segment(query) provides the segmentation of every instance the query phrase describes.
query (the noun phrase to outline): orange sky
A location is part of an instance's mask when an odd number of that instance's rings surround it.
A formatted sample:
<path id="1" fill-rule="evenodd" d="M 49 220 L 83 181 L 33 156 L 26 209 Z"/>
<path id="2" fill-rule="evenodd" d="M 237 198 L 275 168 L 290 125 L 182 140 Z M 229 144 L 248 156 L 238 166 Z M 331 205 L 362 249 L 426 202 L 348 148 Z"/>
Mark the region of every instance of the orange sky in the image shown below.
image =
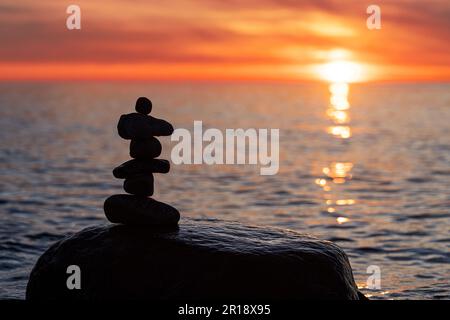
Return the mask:
<path id="1" fill-rule="evenodd" d="M 282 80 L 294 81 L 317 80 L 316 65 L 329 62 L 337 52 L 347 60 L 357 62 L 363 67 L 365 80 L 433 81 L 450 80 L 450 2 L 446 0 L 438 1 L 413 0 L 409 1 L 319 0 L 306 1 L 302 0 L 133 0 L 114 0 L 106 1 L 84 0 L 72 2 L 57 0 L 2 0 L 0 7 L 0 80 L 72 80 L 76 79 L 137 80 Z M 66 30 L 66 7 L 73 2 L 81 7 L 82 30 Z M 369 31 L 366 26 L 366 8 L 370 3 L 381 6 L 382 29 Z"/>

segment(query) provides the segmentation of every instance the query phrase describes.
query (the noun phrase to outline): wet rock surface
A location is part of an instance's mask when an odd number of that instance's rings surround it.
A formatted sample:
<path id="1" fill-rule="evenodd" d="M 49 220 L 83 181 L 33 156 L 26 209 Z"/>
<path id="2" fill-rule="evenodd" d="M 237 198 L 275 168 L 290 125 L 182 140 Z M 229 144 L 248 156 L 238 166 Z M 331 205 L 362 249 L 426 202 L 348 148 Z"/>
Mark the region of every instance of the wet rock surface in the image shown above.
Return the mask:
<path id="1" fill-rule="evenodd" d="M 56 243 L 43 254 L 32 271 L 27 288 L 27 299 L 38 300 L 71 300 L 134 299 L 173 300 L 266 299 L 270 300 L 287 299 L 334 299 L 355 300 L 365 298 L 357 289 L 347 256 L 336 244 L 287 230 L 249 226 L 227 221 L 184 218 L 179 226 L 163 227 L 146 227 L 123 225 L 94 226 L 81 231 Z M 66 270 L 69 265 L 78 265 L 81 270 L 81 290 L 68 290 L 66 285 L 67 275 Z"/>

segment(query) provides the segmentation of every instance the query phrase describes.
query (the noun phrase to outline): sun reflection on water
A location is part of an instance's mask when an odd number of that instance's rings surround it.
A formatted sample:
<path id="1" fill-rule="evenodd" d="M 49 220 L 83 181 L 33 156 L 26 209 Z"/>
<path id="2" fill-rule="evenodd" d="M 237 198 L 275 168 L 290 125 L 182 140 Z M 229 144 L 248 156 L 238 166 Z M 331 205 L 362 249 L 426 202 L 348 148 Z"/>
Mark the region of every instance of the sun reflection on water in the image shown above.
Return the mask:
<path id="1" fill-rule="evenodd" d="M 329 167 L 324 167 L 321 171 L 333 180 L 338 178 L 345 179 L 351 179 L 351 174 L 350 172 L 354 165 L 350 162 L 332 162 Z"/>
<path id="2" fill-rule="evenodd" d="M 349 218 L 343 217 L 337 217 L 336 220 L 338 223 L 338 224 L 342 224 L 348 222 L 349 220 Z"/>
<path id="3" fill-rule="evenodd" d="M 327 213 L 334 217 L 337 224 L 340 225 L 350 222 L 350 218 L 345 216 L 344 209 L 356 203 L 354 199 L 342 198 L 337 191 L 337 186 L 345 184 L 352 179 L 352 171 L 354 164 L 346 159 L 335 159 L 321 169 L 324 176 L 317 178 L 314 182 L 323 189 Z M 329 85 L 330 98 L 329 99 L 329 105 L 326 111 L 326 117 L 333 123 L 326 128 L 326 132 L 332 136 L 341 140 L 349 140 L 352 136 L 352 132 L 350 124 L 350 104 L 348 99 L 349 91 L 349 85 L 345 82 L 336 82 Z M 333 194 L 330 193 L 333 189 Z M 331 198 L 336 196 L 336 199 Z"/>
<path id="4" fill-rule="evenodd" d="M 349 125 L 344 125 L 350 123 L 350 118 L 348 110 L 351 107 L 348 100 L 349 86 L 347 83 L 333 83 L 329 85 L 330 97 L 330 104 L 328 109 L 326 113 L 329 118 L 334 122 L 334 125 L 328 127 L 327 132 L 332 135 L 342 139 L 346 139 L 350 138 L 352 134 L 351 129 Z"/>
<path id="5" fill-rule="evenodd" d="M 339 138 L 346 139 L 350 138 L 351 136 L 351 130 L 349 126 L 330 126 L 327 130 L 328 133 L 333 135 Z"/>

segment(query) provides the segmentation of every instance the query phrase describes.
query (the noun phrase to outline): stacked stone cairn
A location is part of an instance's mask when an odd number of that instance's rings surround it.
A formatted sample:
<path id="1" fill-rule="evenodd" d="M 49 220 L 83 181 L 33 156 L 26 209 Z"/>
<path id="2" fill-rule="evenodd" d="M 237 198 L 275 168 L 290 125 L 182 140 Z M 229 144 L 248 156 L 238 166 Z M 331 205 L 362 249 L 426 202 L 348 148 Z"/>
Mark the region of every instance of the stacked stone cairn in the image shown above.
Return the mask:
<path id="1" fill-rule="evenodd" d="M 104 203 L 104 211 L 108 220 L 113 223 L 120 223 L 128 225 L 153 225 L 157 226 L 176 225 L 181 217 L 178 210 L 169 205 L 150 198 L 154 192 L 154 180 L 153 173 L 167 173 L 170 169 L 169 161 L 156 158 L 161 155 L 162 147 L 156 136 L 170 136 L 174 130 L 172 125 L 166 121 L 149 115 L 152 109 L 152 104 L 150 100 L 141 96 L 136 102 L 135 113 L 125 114 L 120 117 L 117 128 L 119 136 L 130 141 L 130 155 L 133 159 L 122 164 L 113 170 L 114 177 L 124 180 L 123 189 L 129 194 L 119 194 L 110 196 Z"/>

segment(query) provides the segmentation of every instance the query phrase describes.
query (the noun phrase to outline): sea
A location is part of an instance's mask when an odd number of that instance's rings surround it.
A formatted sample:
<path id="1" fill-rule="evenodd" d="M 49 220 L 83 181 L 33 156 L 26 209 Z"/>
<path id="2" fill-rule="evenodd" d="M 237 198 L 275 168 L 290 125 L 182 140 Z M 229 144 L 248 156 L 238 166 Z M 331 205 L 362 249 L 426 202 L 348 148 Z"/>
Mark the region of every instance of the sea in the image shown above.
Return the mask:
<path id="1" fill-rule="evenodd" d="M 376 83 L 368 84 L 322 83 L 168 82 L 69 82 L 0 83 L 0 299 L 24 299 L 29 274 L 40 255 L 53 243 L 88 226 L 108 223 L 103 212 L 103 202 L 108 196 L 122 192 L 122 181 L 112 177 L 112 169 L 129 159 L 129 142 L 117 135 L 117 122 L 121 114 L 133 112 L 137 97 L 146 96 L 153 101 L 152 115 L 170 122 L 176 127 L 193 131 L 194 121 L 202 121 L 203 129 L 279 129 L 278 173 L 271 175 L 261 175 L 261 164 L 172 164 L 169 174 L 155 174 L 155 199 L 174 205 L 184 217 L 203 217 L 237 221 L 247 224 L 290 229 L 335 242 L 348 254 L 358 288 L 371 299 L 450 299 L 450 83 Z M 162 158 L 170 160 L 176 143 L 168 137 L 160 137 L 163 148 Z"/>

